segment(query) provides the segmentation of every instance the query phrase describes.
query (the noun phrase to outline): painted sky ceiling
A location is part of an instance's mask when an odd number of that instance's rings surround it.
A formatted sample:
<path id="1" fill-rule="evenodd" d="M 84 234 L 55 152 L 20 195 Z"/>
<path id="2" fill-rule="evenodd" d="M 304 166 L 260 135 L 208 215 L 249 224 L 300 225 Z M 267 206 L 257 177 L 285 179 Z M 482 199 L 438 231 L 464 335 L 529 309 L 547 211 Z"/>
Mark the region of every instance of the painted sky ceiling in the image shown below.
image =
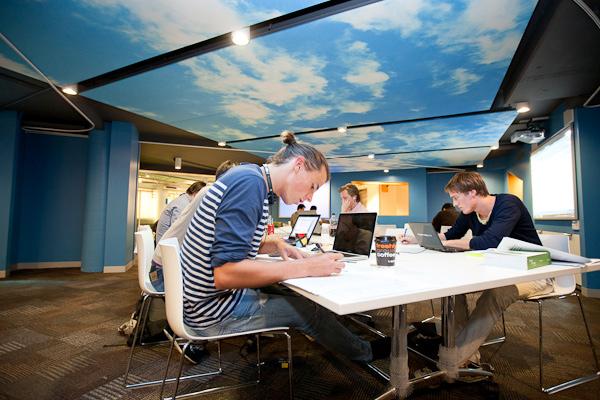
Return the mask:
<path id="1" fill-rule="evenodd" d="M 275 135 L 285 129 L 296 131 L 461 113 L 489 109 L 533 10 L 536 1 L 512 0 L 421 1 L 415 0 L 388 0 L 253 40 L 248 46 L 226 48 L 86 92 L 86 96 L 214 139 L 227 141 Z M 4 0 L 0 6 L 0 27 L 7 36 L 45 72 L 62 86 L 248 25 L 312 5 L 317 2 L 283 1 L 175 1 L 145 0 L 118 2 L 113 0 L 57 1 Z M 361 158 L 331 158 L 334 171 L 405 168 L 411 165 L 442 166 L 475 164 L 485 158 L 490 148 L 435 152 L 446 148 L 488 146 L 497 142 L 516 115 L 511 112 L 410 124 L 388 125 L 349 131 L 342 139 L 333 132 L 300 136 L 301 140 L 315 144 L 330 157 L 412 151 L 419 153 L 382 156 L 372 160 Z M 279 143 L 267 139 L 234 144 L 249 150 L 275 151 Z M 17 57 L 2 48 L 0 65 L 16 68 Z"/>

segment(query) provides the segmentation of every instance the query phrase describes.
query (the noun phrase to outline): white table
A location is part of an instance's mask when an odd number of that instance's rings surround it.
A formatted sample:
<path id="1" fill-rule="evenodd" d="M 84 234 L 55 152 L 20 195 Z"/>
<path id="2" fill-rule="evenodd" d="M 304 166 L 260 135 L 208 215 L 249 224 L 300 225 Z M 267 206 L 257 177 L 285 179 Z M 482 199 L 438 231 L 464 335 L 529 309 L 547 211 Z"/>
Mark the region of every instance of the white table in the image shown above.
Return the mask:
<path id="1" fill-rule="evenodd" d="M 446 345 L 454 347 L 453 316 L 454 296 L 519 283 L 577 273 L 588 272 L 600 269 L 600 263 L 596 263 L 592 266 L 571 266 L 554 264 L 528 271 L 520 271 L 512 269 L 486 266 L 482 255 L 476 252 L 452 253 L 443 253 L 432 251 L 426 251 L 417 254 L 401 253 L 397 255 L 394 267 L 376 267 L 374 255 L 367 261 L 349 263 L 340 275 L 327 277 L 291 279 L 283 283 L 291 289 L 332 311 L 341 315 L 388 307 L 393 307 L 393 329 L 392 350 L 390 358 L 390 379 L 391 389 L 378 398 L 403 398 L 410 394 L 413 381 L 409 381 L 407 348 L 406 305 L 411 303 L 438 298 L 444 299 L 444 314 L 447 318 L 444 324 Z"/>

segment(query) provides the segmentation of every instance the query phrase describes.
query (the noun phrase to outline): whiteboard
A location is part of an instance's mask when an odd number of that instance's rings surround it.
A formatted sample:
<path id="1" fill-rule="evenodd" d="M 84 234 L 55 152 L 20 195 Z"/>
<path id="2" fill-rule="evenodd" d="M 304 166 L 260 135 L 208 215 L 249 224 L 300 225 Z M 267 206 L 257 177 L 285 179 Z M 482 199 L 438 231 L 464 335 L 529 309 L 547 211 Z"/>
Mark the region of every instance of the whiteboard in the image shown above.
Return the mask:
<path id="1" fill-rule="evenodd" d="M 305 210 L 308 211 L 313 204 L 317 207 L 317 214 L 320 214 L 321 218 L 329 218 L 330 214 L 330 181 L 328 181 L 317 190 L 314 195 L 311 202 L 307 201 L 303 203 L 306 207 Z M 279 218 L 289 218 L 297 209 L 297 204 L 286 205 L 279 197 Z"/>
<path id="2" fill-rule="evenodd" d="M 572 220 L 577 219 L 575 172 L 573 137 L 572 128 L 568 126 L 555 135 L 531 154 L 531 164 L 533 209 L 534 219 Z"/>

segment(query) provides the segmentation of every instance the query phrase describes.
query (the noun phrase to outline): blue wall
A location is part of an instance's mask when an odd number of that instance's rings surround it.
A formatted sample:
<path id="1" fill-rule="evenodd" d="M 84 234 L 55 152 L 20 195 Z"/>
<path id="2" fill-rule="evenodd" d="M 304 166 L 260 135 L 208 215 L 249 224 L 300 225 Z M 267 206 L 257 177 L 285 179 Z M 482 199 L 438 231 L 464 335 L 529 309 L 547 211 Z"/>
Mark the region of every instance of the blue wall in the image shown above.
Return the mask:
<path id="1" fill-rule="evenodd" d="M 19 143 L 20 139 L 19 128 L 19 116 L 14 112 L 0 112 L 0 182 L 2 189 L 0 192 L 0 274 L 5 276 L 14 257 L 14 253 L 13 244 L 17 242 L 14 238 L 17 233 L 17 227 L 15 215 L 17 192 L 19 153 Z"/>
<path id="2" fill-rule="evenodd" d="M 428 200 L 427 195 L 427 178 L 425 169 L 411 169 L 409 170 L 391 170 L 387 174 L 382 171 L 359 172 L 347 173 L 338 173 L 332 174 L 331 183 L 331 211 L 339 215 L 341 208 L 341 200 L 338 190 L 341 186 L 352 181 L 404 182 L 408 182 L 409 186 L 409 216 L 405 217 L 401 216 L 384 216 L 378 217 L 378 224 L 394 224 L 401 227 L 407 222 L 420 222 L 428 220 L 427 209 Z"/>
<path id="3" fill-rule="evenodd" d="M 87 165 L 87 138 L 34 134 L 21 134 L 21 157 L 19 165 L 18 202 L 16 217 L 19 226 L 17 238 L 16 254 L 12 261 L 16 263 L 79 261 L 82 241 L 82 222 L 85 200 L 85 177 Z"/>

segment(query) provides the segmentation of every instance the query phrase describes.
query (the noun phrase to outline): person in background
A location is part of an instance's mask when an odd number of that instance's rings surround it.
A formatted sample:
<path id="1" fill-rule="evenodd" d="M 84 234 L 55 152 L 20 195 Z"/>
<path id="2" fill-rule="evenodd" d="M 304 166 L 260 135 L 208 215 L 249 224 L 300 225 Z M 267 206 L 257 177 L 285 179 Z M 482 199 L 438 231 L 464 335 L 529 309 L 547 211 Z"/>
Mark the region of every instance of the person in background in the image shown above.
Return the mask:
<path id="1" fill-rule="evenodd" d="M 206 186 L 206 182 L 198 181 L 192 184 L 187 190 L 169 203 L 162 212 L 157 223 L 156 236 L 156 243 L 159 243 L 163 235 L 176 220 L 183 209 L 192 201 L 194 197 L 202 188 Z"/>
<path id="2" fill-rule="evenodd" d="M 440 233 L 442 226 L 452 226 L 455 222 L 459 215 L 452 203 L 444 203 L 441 210 L 435 216 L 432 221 L 432 224 L 436 232 Z"/>
<path id="3" fill-rule="evenodd" d="M 356 213 L 369 212 L 366 208 L 360 201 L 360 197 L 358 188 L 353 184 L 348 183 L 340 187 L 339 190 L 342 202 L 341 211 L 343 213 Z"/>
<path id="4" fill-rule="evenodd" d="M 247 164 L 236 167 L 211 186 L 195 213 L 185 236 L 181 250 L 181 262 L 183 277 L 183 292 L 184 320 L 189 329 L 208 336 L 278 326 L 289 326 L 300 330 L 327 348 L 361 364 L 389 356 L 391 342 L 388 337 L 369 342 L 354 334 L 339 322 L 333 313 L 303 297 L 269 294 L 257 289 L 292 278 L 314 276 L 328 276 L 341 272 L 345 265 L 340 259 L 342 255 L 332 253 L 313 255 L 305 254 L 274 235 L 264 236 L 265 227 L 269 212 L 269 205 L 277 195 L 286 205 L 310 201 L 317 190 L 330 179 L 329 167 L 324 156 L 312 146 L 297 142 L 290 131 L 281 135 L 285 145 L 262 166 Z M 278 252 L 284 260 L 278 262 L 256 259 L 257 254 Z"/>
<path id="5" fill-rule="evenodd" d="M 438 234 L 445 245 L 467 249 L 480 250 L 497 247 L 503 237 L 509 237 L 540 245 L 541 243 L 530 214 L 521 200 L 512 194 L 490 194 L 481 175 L 475 172 L 460 172 L 452 177 L 446 186 L 445 190 L 461 213 L 451 228 L 444 234 Z M 478 362 L 478 349 L 484 342 L 507 307 L 519 299 L 550 293 L 553 289 L 552 280 L 542 280 L 485 290 L 479 298 L 476 307 L 470 315 L 465 295 L 455 296 L 455 325 L 456 339 L 454 348 L 439 347 L 439 367 L 447 370 L 451 379 L 458 377 L 458 368 L 470 361 Z M 461 239 L 470 228 L 474 236 L 470 239 Z"/>
<path id="6" fill-rule="evenodd" d="M 190 222 L 200 202 L 206 193 L 209 187 L 205 185 L 201 190 L 197 192 L 190 203 L 177 216 L 175 220 L 169 228 L 163 233 L 162 238 L 165 239 L 176 237 L 181 245 Z M 158 328 L 152 330 L 161 332 L 168 327 L 165 310 L 164 301 L 162 298 L 158 298 L 153 301 L 149 310 L 149 320 L 147 325 L 154 325 Z M 160 246 L 156 245 L 151 264 L 150 275 L 150 279 L 153 286 L 157 291 L 164 291 L 164 284 L 162 266 L 162 258 L 160 250 Z M 187 348 L 185 356 L 186 360 L 194 364 L 198 363 L 209 354 L 202 345 L 192 345 Z M 230 169 L 238 165 L 234 162 L 227 160 L 219 165 L 215 174 L 215 180 L 217 180 Z M 178 345 L 177 350 L 181 352 L 181 347 Z M 171 333 L 166 330 L 167 334 Z"/>
<path id="7" fill-rule="evenodd" d="M 305 205 L 303 204 L 298 204 L 297 209 L 291 216 L 290 219 L 290 224 L 292 227 L 294 226 L 299 215 L 303 213 L 305 209 Z"/>
<path id="8" fill-rule="evenodd" d="M 314 211 L 316 213 L 317 210 L 317 206 L 315 205 L 313 205 L 310 207 L 310 211 Z"/>

